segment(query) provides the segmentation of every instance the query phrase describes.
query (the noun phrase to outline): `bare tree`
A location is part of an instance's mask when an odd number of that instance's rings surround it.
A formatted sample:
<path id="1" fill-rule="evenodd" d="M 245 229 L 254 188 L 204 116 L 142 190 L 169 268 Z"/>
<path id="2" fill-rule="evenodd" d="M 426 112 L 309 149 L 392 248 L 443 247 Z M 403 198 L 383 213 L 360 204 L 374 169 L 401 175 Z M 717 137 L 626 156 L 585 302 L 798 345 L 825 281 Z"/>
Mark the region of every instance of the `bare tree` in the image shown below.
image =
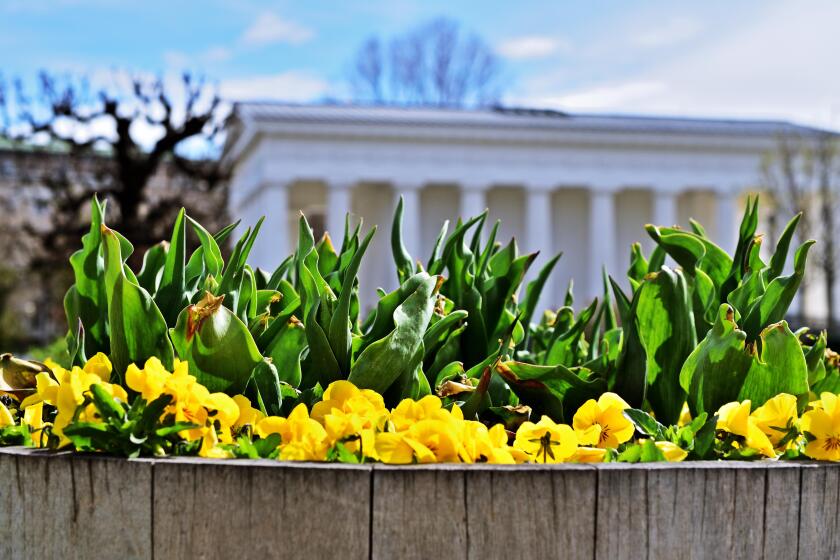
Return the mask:
<path id="1" fill-rule="evenodd" d="M 216 228 L 225 218 L 223 208 L 226 171 L 219 166 L 218 158 L 199 157 L 211 153 L 223 125 L 220 98 L 205 80 L 186 74 L 175 80 L 117 74 L 95 88 L 86 77 L 53 75 L 43 71 L 32 84 L 0 78 L 0 141 L 5 147 L 0 154 L 0 165 L 12 169 L 0 181 L 0 206 L 9 217 L 0 223 L 0 235 L 7 258 L 12 252 L 24 255 L 12 269 L 19 278 L 18 292 L 25 289 L 27 296 L 39 306 L 39 319 L 50 314 L 38 340 L 54 335 L 62 320 L 61 308 L 44 309 L 44 302 L 59 302 L 69 282 L 66 261 L 87 228 L 87 213 L 93 192 L 109 200 L 108 222 L 135 242 L 134 262 L 139 263 L 145 248 L 167 235 L 172 218 L 180 206 L 188 206 L 192 215 Z M 183 150 L 188 141 L 196 143 L 190 151 Z"/>
<path id="2" fill-rule="evenodd" d="M 350 86 L 357 101 L 381 104 L 437 106 L 445 107 L 486 106 L 497 103 L 503 90 L 501 63 L 495 53 L 478 35 L 463 32 L 457 22 L 444 18 L 437 18 L 385 42 L 375 36 L 367 39 L 358 50 L 350 70 Z"/>
<path id="3" fill-rule="evenodd" d="M 170 84 L 163 79 L 137 76 L 116 76 L 114 86 L 93 89 L 85 77 L 62 77 L 41 71 L 35 95 L 29 95 L 21 79 L 10 84 L 0 79 L 0 133 L 19 144 L 57 147 L 67 153 L 66 165 L 52 165 L 37 179 L 54 193 L 55 214 L 73 223 L 94 190 L 111 200 L 115 211 L 111 223 L 142 244 L 152 241 L 153 228 L 148 227 L 160 215 L 168 212 L 173 200 L 154 200 L 147 196 L 150 181 L 164 162 L 169 162 L 182 173 L 195 180 L 196 188 L 211 190 L 224 183 L 225 173 L 216 163 L 188 158 L 178 150 L 186 141 L 199 138 L 211 143 L 221 134 L 220 98 L 204 80 L 185 72 L 178 83 Z M 55 243 L 58 237 L 80 233 L 68 224 L 68 228 L 56 227 L 48 234 L 48 242 Z"/>
<path id="4" fill-rule="evenodd" d="M 819 242 L 815 249 L 814 259 L 821 272 L 825 290 L 825 303 L 828 327 L 835 323 L 835 285 L 838 278 L 836 259 L 840 256 L 835 238 L 837 227 L 835 216 L 837 205 L 838 172 L 840 168 L 840 145 L 837 134 L 822 131 L 815 134 L 804 135 L 786 134 L 779 137 L 776 149 L 765 157 L 761 170 L 764 184 L 773 203 L 770 217 L 771 229 L 775 230 L 777 211 L 781 210 L 787 213 L 802 213 L 798 231 L 801 239 L 816 238 Z M 808 292 L 808 285 L 806 280 L 800 293 L 802 309 L 804 309 Z"/>

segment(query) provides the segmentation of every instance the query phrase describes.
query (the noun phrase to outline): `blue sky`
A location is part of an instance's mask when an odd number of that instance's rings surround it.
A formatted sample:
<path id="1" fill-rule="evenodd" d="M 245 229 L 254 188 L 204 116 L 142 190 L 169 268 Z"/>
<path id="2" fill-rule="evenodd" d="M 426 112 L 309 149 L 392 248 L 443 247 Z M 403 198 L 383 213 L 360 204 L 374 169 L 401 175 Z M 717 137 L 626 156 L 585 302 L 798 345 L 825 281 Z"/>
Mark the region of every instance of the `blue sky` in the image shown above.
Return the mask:
<path id="1" fill-rule="evenodd" d="M 549 107 L 573 111 L 785 119 L 833 127 L 840 125 L 840 72 L 834 54 L 840 51 L 840 3 L 832 0 L 793 1 L 761 0 L 685 2 L 672 0 L 506 1 L 377 0 L 361 2 L 310 0 L 306 2 L 231 0 L 178 1 L 58 0 L 3 0 L 0 4 L 0 70 L 6 75 L 32 76 L 38 68 L 103 75 L 114 68 L 170 74 L 188 67 L 215 79 L 227 97 L 315 101 L 329 97 L 341 99 L 347 95 L 344 79 L 351 55 L 361 41 L 372 34 L 392 35 L 435 16 L 449 16 L 482 36 L 502 57 L 511 86 L 504 100 L 510 104 Z"/>

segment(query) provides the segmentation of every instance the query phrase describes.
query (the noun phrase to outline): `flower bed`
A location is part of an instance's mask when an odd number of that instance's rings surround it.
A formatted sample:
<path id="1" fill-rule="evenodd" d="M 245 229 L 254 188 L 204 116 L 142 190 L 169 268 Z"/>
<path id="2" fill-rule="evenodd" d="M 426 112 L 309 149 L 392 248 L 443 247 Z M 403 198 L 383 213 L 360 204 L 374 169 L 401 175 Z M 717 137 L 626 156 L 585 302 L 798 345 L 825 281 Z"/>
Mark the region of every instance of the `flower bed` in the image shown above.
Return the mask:
<path id="1" fill-rule="evenodd" d="M 634 244 L 626 292 L 613 277 L 604 276 L 604 296 L 576 314 L 570 287 L 563 308 L 534 317 L 540 292 L 559 257 L 552 258 L 520 294 L 521 283 L 537 254 L 519 255 L 515 242 L 495 243 L 498 224 L 482 239 L 486 213 L 457 224 L 449 236 L 445 225 L 427 265 L 414 261 L 401 242 L 401 202 L 391 232 L 399 289 L 381 293 L 376 309 L 364 316 L 359 309 L 357 273 L 374 232 L 346 226 L 341 248 L 336 250 L 327 234 L 318 244 L 301 216 L 298 250 L 271 273 L 252 269 L 246 261 L 261 224 L 245 231 L 225 263 L 220 248 L 237 224 L 212 235 L 180 211 L 170 241 L 148 248 L 139 271 L 128 266 L 132 243 L 105 225 L 105 205 L 93 200 L 91 229 L 70 261 L 76 278 L 64 301 L 70 329 L 66 364 L 25 361 L 7 354 L 0 356 L 0 443 L 135 457 L 166 455 L 390 464 L 457 463 L 557 463 L 646 462 L 721 459 L 840 460 L 840 367 L 823 334 L 793 333 L 782 319 L 802 280 L 811 240 L 796 249 L 791 275 L 782 276 L 799 217 L 788 223 L 768 264 L 761 260 L 757 201 L 748 201 L 735 254 L 728 255 L 694 222 L 690 232 L 678 228 L 646 226 L 657 247 L 648 258 Z M 187 229 L 195 233 L 196 247 L 188 257 Z M 666 266 L 668 256 L 680 267 Z"/>

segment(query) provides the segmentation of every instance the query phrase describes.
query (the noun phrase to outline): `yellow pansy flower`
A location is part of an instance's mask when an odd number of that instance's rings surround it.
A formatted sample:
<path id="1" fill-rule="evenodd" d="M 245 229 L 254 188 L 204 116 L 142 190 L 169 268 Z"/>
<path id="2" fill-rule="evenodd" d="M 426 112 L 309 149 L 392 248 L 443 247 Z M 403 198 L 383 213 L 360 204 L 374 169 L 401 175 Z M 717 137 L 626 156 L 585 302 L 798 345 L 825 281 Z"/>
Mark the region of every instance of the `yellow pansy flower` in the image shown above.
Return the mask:
<path id="1" fill-rule="evenodd" d="M 573 419 L 573 426 L 581 444 L 607 448 L 616 448 L 621 444 L 631 439 L 635 430 L 633 424 L 622 414 L 629 406 L 621 397 L 614 393 L 607 392 L 601 395 L 597 402 L 593 399 L 588 400 L 578 409 Z"/>
<path id="2" fill-rule="evenodd" d="M 280 458 L 284 460 L 304 460 L 321 461 L 325 459 L 328 448 L 327 434 L 323 426 L 318 422 L 310 418 L 305 404 L 299 404 L 293 409 L 288 418 L 268 417 L 260 421 L 257 425 L 256 431 L 262 438 L 274 432 L 281 436 L 281 445 Z"/>
<path id="3" fill-rule="evenodd" d="M 740 403 L 734 402 L 725 404 L 717 411 L 718 419 L 716 428 L 744 438 L 745 446 L 751 448 L 768 457 L 775 457 L 775 452 L 772 444 L 766 434 L 759 429 L 755 419 L 750 417 L 751 400 L 746 400 Z"/>
<path id="4" fill-rule="evenodd" d="M 809 457 L 817 460 L 840 461 L 840 409 L 837 395 L 829 393 L 822 393 L 819 402 L 819 406 L 805 412 L 802 417 L 801 424 L 802 431 L 812 438 L 805 446 L 804 453 Z"/>
<path id="5" fill-rule="evenodd" d="M 663 455 L 668 462 L 681 462 L 688 456 L 687 452 L 677 445 L 668 441 L 656 441 L 655 445 Z"/>
<path id="6" fill-rule="evenodd" d="M 234 428 L 238 430 L 249 424 L 252 428 L 256 426 L 258 422 L 264 418 L 264 416 L 261 411 L 252 407 L 249 399 L 242 395 L 234 395 L 233 400 L 238 408 L 238 416 Z"/>
<path id="7" fill-rule="evenodd" d="M 408 429 L 417 422 L 433 416 L 438 412 L 442 410 L 442 401 L 436 395 L 426 395 L 418 401 L 411 399 L 403 399 L 391 413 L 390 420 L 394 427 L 395 431 L 400 432 Z M 443 418 L 447 418 L 444 414 Z"/>
<path id="8" fill-rule="evenodd" d="M 109 382 L 113 368 L 109 359 L 103 352 L 99 352 L 87 361 L 83 368 L 86 373 L 95 374 L 104 382 Z"/>
<path id="9" fill-rule="evenodd" d="M 148 402 L 155 400 L 163 393 L 166 382 L 172 374 L 166 370 L 157 358 L 150 358 L 145 364 L 143 369 L 139 369 L 134 363 L 130 364 L 126 370 L 125 375 L 125 380 L 128 387 L 137 392 Z"/>
<path id="10" fill-rule="evenodd" d="M 390 464 L 411 464 L 415 462 L 415 449 L 408 442 L 404 432 L 398 433 L 390 432 L 376 433 L 375 445 L 375 449 L 379 458 L 383 463 Z M 417 457 L 417 462 L 434 462 L 434 454 L 429 450 L 425 450 L 420 457 Z"/>
<path id="11" fill-rule="evenodd" d="M 755 422 L 756 426 L 769 438 L 774 447 L 778 447 L 781 441 L 795 426 L 798 420 L 797 407 L 797 398 L 792 395 L 783 393 L 772 398 L 752 412 L 751 417 Z"/>
<path id="12" fill-rule="evenodd" d="M 679 418 L 677 423 L 678 427 L 683 427 L 689 424 L 692 420 L 690 409 L 688 402 L 684 402 L 681 411 Z"/>
<path id="13" fill-rule="evenodd" d="M 42 447 L 46 445 L 46 438 L 43 437 L 43 429 L 50 424 L 43 421 L 43 410 L 44 402 L 42 401 L 27 407 L 24 412 L 23 421 L 29 428 L 33 442 L 36 447 Z"/>
<path id="14" fill-rule="evenodd" d="M 537 424 L 529 421 L 523 423 L 517 430 L 514 445 L 517 448 L 530 455 L 533 460 L 544 463 L 555 463 L 562 462 L 570 458 L 578 448 L 578 438 L 573 429 L 565 424 L 557 424 L 547 416 L 543 416 Z"/>
<path id="15" fill-rule="evenodd" d="M 595 447 L 579 447 L 569 459 L 568 462 L 583 463 L 599 463 L 603 462 L 606 456 L 607 450 L 608 449 Z"/>
<path id="16" fill-rule="evenodd" d="M 0 427 L 11 426 L 15 424 L 14 418 L 8 408 L 0 401 Z"/>

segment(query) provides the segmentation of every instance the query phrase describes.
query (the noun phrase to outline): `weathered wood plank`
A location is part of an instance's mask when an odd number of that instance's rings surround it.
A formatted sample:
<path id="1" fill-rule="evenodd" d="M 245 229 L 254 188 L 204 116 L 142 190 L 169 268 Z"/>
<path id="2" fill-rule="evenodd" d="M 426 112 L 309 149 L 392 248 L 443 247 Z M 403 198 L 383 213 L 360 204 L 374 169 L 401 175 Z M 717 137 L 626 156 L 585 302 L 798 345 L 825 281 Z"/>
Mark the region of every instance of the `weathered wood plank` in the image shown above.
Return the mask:
<path id="1" fill-rule="evenodd" d="M 464 469 L 433 467 L 392 467 L 378 465 L 374 468 L 373 485 L 372 539 L 372 559 L 423 559 L 432 557 L 443 560 L 467 558 L 467 499 Z"/>
<path id="2" fill-rule="evenodd" d="M 800 475 L 802 467 L 780 463 L 779 467 L 768 469 L 766 473 L 767 480 L 764 503 L 765 513 L 763 525 L 765 529 L 764 534 L 763 553 L 765 558 L 797 558 L 798 546 L 800 503 Z"/>
<path id="3" fill-rule="evenodd" d="M 597 483 L 597 510 L 595 552 L 595 557 L 601 559 L 633 559 L 645 557 L 649 546 L 648 537 L 648 502 L 647 473 L 644 469 L 626 468 L 622 465 L 607 465 L 612 468 L 599 467 Z"/>
<path id="4" fill-rule="evenodd" d="M 369 556 L 371 475 L 371 467 L 280 463 L 269 461 L 156 461 L 154 475 L 154 556 L 161 558 L 236 558 L 245 556 L 259 558 L 332 558 L 363 559 Z"/>
<path id="5" fill-rule="evenodd" d="M 800 471 L 800 506 L 798 544 L 798 558 L 803 559 L 840 558 L 840 468 L 821 466 L 804 466 Z"/>
<path id="6" fill-rule="evenodd" d="M 156 557 L 387 558 L 489 558 L 517 556 L 533 558 L 840 558 L 840 465 L 795 462 L 707 462 L 637 465 L 475 466 L 444 465 L 405 467 L 278 463 L 273 461 L 217 461 L 187 458 L 131 461 L 92 455 L 55 454 L 17 448 L 0 450 L 0 558 L 147 558 Z"/>
<path id="7" fill-rule="evenodd" d="M 6 483 L 0 491 L 0 558 L 151 558 L 151 464 L 91 456 L 45 454 L 40 452 L 24 452 L 14 455 L 0 454 L 0 475 Z"/>
<path id="8" fill-rule="evenodd" d="M 591 467 L 570 465 L 561 469 L 483 468 L 466 470 L 468 558 L 484 559 L 501 557 L 504 551 L 515 551 L 514 556 L 524 558 L 551 558 L 590 559 L 594 558 L 596 519 L 596 494 L 597 472 Z"/>

